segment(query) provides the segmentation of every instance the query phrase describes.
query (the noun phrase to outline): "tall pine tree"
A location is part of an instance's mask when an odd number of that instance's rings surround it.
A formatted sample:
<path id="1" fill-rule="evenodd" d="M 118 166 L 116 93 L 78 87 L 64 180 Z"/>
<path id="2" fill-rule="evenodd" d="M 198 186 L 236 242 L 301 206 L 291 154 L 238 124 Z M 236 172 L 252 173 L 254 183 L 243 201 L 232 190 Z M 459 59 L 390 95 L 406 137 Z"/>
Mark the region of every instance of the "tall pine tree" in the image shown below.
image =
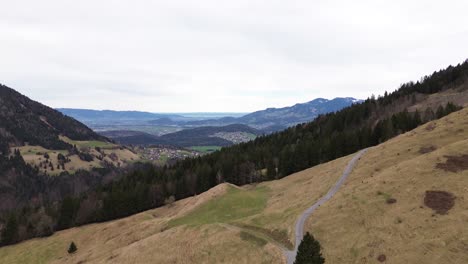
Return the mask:
<path id="1" fill-rule="evenodd" d="M 308 232 L 304 235 L 304 236 L 302 241 L 298 248 L 296 259 L 294 263 L 295 264 L 321 264 L 325 263 L 325 259 L 322 256 L 320 250 L 321 250 L 319 242 Z"/>

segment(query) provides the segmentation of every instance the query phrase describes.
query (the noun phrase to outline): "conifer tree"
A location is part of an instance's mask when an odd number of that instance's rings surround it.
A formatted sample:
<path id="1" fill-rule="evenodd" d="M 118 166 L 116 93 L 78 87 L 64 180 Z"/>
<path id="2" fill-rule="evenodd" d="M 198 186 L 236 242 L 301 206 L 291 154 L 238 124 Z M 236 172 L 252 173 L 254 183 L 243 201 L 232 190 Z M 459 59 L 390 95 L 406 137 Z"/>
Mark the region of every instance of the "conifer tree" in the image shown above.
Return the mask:
<path id="1" fill-rule="evenodd" d="M 325 263 L 325 261 L 321 254 L 320 250 L 321 250 L 319 242 L 308 232 L 304 235 L 304 236 L 302 241 L 298 248 L 296 259 L 294 263 L 295 264 L 321 264 Z"/>
<path id="2" fill-rule="evenodd" d="M 68 253 L 71 254 L 77 251 L 77 248 L 74 242 L 71 242 L 70 247 L 69 245 Z"/>

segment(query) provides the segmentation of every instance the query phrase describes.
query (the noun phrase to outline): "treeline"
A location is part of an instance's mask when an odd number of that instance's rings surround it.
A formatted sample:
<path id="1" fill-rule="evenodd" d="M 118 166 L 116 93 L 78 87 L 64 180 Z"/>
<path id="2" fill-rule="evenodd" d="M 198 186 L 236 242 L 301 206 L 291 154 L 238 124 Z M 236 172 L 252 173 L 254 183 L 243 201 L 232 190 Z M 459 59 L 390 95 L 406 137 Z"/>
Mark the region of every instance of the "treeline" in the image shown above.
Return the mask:
<path id="1" fill-rule="evenodd" d="M 100 222 L 119 218 L 164 205 L 171 196 L 180 199 L 205 191 L 219 183 L 225 181 L 240 185 L 255 182 L 276 179 L 338 157 L 352 153 L 360 149 L 378 144 L 431 120 L 429 117 L 439 118 L 459 109 L 456 105 L 449 103 L 444 107 L 440 107 L 435 113 L 431 110 L 427 110 L 428 116 L 423 116 L 418 112 L 411 113 L 407 111 L 400 112 L 378 122 L 373 129 L 371 126 L 327 134 L 329 130 L 337 127 L 315 127 L 314 132 L 304 133 L 300 140 L 296 140 L 294 145 L 285 145 L 281 151 L 271 152 L 279 149 L 278 145 L 271 145 L 264 143 L 269 137 L 264 137 L 253 142 L 226 149 L 204 157 L 184 160 L 171 167 L 158 167 L 148 164 L 141 164 L 130 173 L 118 180 L 101 186 L 83 195 L 66 197 L 62 202 L 33 206 L 27 206 L 10 214 L 5 220 L 5 226 L 2 232 L 2 245 L 10 244 L 33 237 L 51 235 L 55 231 L 94 222 Z M 278 142 L 291 140 L 300 128 L 296 127 L 274 136 Z M 18 154 L 11 157 L 16 166 L 26 166 L 23 162 L 21 156 Z M 38 181 L 39 186 L 45 189 L 44 182 Z M 321 140 L 314 139 L 314 135 L 320 135 Z M 250 144 L 256 146 L 249 149 Z"/>
<path id="2" fill-rule="evenodd" d="M 65 198 L 69 196 L 78 197 L 82 194 L 113 179 L 117 179 L 128 173 L 132 168 L 118 168 L 114 167 L 100 168 L 96 168 L 90 171 L 80 170 L 72 174 L 64 172 L 58 176 L 51 177 L 40 172 L 37 167 L 26 164 L 18 150 L 15 150 L 7 156 L 0 155 L 0 196 L 1 200 L 0 213 L 1 224 L 0 225 L 0 245 L 10 244 L 34 237 L 50 235 L 59 228 L 59 220 L 62 214 L 60 210 Z M 8 150 L 7 147 L 2 150 Z"/>
<path id="3" fill-rule="evenodd" d="M 2 243 L 7 244 L 16 242 L 29 237 L 49 234 L 48 229 L 53 231 L 87 223 L 104 221 L 126 216 L 162 205 L 172 196 L 179 199 L 203 192 L 221 182 L 228 182 L 240 185 L 256 182 L 281 178 L 293 173 L 355 152 L 363 148 L 376 145 L 431 120 L 439 118 L 459 109 L 455 104 L 449 103 L 436 109 L 427 109 L 423 112 L 409 112 L 405 109 L 399 110 L 397 106 L 412 102 L 417 94 L 429 94 L 453 87 L 468 80 L 468 61 L 456 67 L 451 67 L 424 78 L 421 82 L 405 84 L 397 91 L 377 98 L 371 97 L 363 102 L 334 113 L 320 116 L 312 122 L 295 126 L 281 132 L 257 138 L 253 141 L 229 147 L 205 156 L 181 161 L 170 167 L 157 167 L 147 164 L 143 164 L 120 179 L 103 185 L 82 195 L 68 197 L 60 203 L 46 204 L 17 210 L 4 219 L 4 223 L 12 222 L 14 233 L 7 223 L 3 230 Z"/>
<path id="4" fill-rule="evenodd" d="M 21 144 L 39 145 L 49 149 L 71 149 L 71 145 L 59 139 L 59 134 L 64 135 L 74 140 L 101 140 L 106 141 L 107 139 L 99 135 L 78 121 L 46 106 L 32 100 L 12 89 L 4 85 L 0 84 L 0 121 L 1 119 L 0 127 L 2 130 L 0 137 L 16 145 Z"/>

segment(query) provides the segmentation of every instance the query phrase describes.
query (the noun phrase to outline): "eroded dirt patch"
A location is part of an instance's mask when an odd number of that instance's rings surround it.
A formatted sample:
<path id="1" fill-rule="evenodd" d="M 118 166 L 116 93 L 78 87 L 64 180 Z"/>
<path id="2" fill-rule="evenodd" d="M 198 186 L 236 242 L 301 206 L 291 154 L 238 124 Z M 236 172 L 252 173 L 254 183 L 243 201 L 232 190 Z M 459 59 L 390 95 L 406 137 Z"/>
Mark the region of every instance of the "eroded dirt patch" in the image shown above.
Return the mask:
<path id="1" fill-rule="evenodd" d="M 380 262 L 385 262 L 386 260 L 386 255 L 382 254 L 378 256 L 377 260 Z"/>
<path id="2" fill-rule="evenodd" d="M 431 131 L 435 129 L 436 127 L 436 123 L 432 123 L 428 124 L 425 128 L 427 131 Z"/>
<path id="3" fill-rule="evenodd" d="M 445 156 L 448 160 L 444 163 L 438 163 L 435 168 L 441 169 L 446 171 L 455 172 L 461 171 L 468 170 L 468 154 L 463 154 L 465 155 L 455 156 Z"/>
<path id="4" fill-rule="evenodd" d="M 429 146 L 425 146 L 420 148 L 419 153 L 424 154 L 432 152 L 436 150 L 437 148 L 435 146 L 431 145 Z"/>
<path id="5" fill-rule="evenodd" d="M 451 193 L 444 191 L 426 191 L 424 200 L 424 204 L 428 207 L 432 209 L 438 214 L 445 214 L 454 206 L 456 197 Z"/>

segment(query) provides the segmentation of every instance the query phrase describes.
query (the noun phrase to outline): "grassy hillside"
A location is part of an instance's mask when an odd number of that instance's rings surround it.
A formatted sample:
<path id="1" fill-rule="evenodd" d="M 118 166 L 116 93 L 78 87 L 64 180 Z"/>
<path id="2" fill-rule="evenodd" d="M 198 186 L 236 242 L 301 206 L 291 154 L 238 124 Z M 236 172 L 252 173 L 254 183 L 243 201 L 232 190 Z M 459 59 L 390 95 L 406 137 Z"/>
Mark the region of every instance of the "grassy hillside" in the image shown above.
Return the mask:
<path id="1" fill-rule="evenodd" d="M 12 244 L 34 236 L 42 236 L 61 229 L 88 223 L 102 222 L 127 216 L 164 205 L 166 199 L 172 197 L 177 200 L 189 197 L 206 191 L 220 183 L 225 182 L 242 185 L 279 179 L 308 168 L 352 154 L 361 149 L 377 145 L 427 122 L 440 118 L 460 109 L 455 104 L 444 102 L 453 98 L 465 98 L 457 103 L 465 103 L 468 79 L 468 61 L 454 67 L 450 66 L 445 69 L 424 77 L 420 81 L 403 84 L 398 90 L 376 98 L 372 96 L 360 104 L 355 104 L 338 112 L 321 116 L 312 122 L 295 126 L 281 132 L 265 136 L 261 136 L 251 141 L 222 149 L 201 157 L 181 160 L 170 166 L 159 167 L 141 164 L 136 164 L 121 178 L 115 166 L 106 166 L 88 171 L 78 170 L 73 176 L 83 174 L 83 177 L 37 177 L 37 169 L 26 165 L 19 151 L 15 151 L 7 158 L 0 159 L 0 170 L 6 171 L 6 181 L 0 181 L 2 189 L 9 192 L 0 193 L 6 202 L 0 204 L 4 209 L 12 210 L 1 217 L 0 221 L 10 235 L 2 235 L 1 245 Z M 89 162 L 93 161 L 93 149 L 88 146 L 88 153 L 63 141 L 57 136 L 61 145 L 65 145 L 82 160 Z M 40 205 L 49 209 L 41 211 L 41 206 L 29 210 L 25 205 L 38 200 Z M 9 154 L 8 143 L 0 138 L 0 152 Z M 222 133 L 224 138 L 240 139 L 238 133 Z M 45 154 L 46 163 L 42 163 L 42 169 L 47 169 L 47 164 L 52 172 L 53 165 Z M 48 223 L 45 228 L 39 220 L 32 220 L 36 214 Z M 59 146 L 38 145 L 53 150 L 64 149 Z M 280 230 L 271 234 L 276 237 L 284 237 L 284 232 Z M 411 112 L 407 109 L 415 106 L 422 111 Z M 60 152 L 56 157 L 68 161 L 71 157 L 64 158 Z M 26 141 L 21 146 L 38 144 Z M 456 92 L 448 96 L 440 96 L 450 91 Z M 19 228 L 15 228 L 15 221 L 19 221 Z M 49 123 L 40 118 L 43 125 Z M 86 141 L 69 136 L 73 140 Z M 87 139 L 92 146 L 93 139 Z M 99 188 L 90 189 L 93 185 Z M 102 174 L 108 174 L 109 178 Z"/>
<path id="2" fill-rule="evenodd" d="M 76 147 L 78 153 L 69 149 L 48 149 L 40 146 L 30 145 L 15 147 L 10 148 L 12 153 L 16 149 L 20 151 L 21 155 L 26 163 L 38 168 L 40 172 L 50 175 L 58 175 L 64 172 L 73 173 L 79 170 L 89 170 L 93 168 L 101 168 L 105 166 L 112 165 L 118 167 L 127 165 L 140 160 L 139 156 L 131 151 L 118 145 L 109 142 L 93 140 L 85 141 L 72 140 L 63 136 L 59 136 L 62 141 Z M 89 154 L 93 160 L 86 160 L 79 156 L 84 154 Z M 60 153 L 68 160 L 62 162 L 59 158 Z"/>
<path id="3" fill-rule="evenodd" d="M 377 258 L 384 255 L 388 263 L 468 263 L 466 251 L 468 231 L 465 227 L 468 220 L 466 200 L 468 181 L 468 133 L 468 108 L 431 122 L 371 149 L 360 160 L 345 184 L 333 198 L 317 210 L 309 219 L 306 226 L 322 244 L 325 257 L 328 263 L 378 263 Z M 327 192 L 340 176 L 353 154 L 291 175 L 280 180 L 237 188 L 230 185 L 222 184 L 200 195 L 182 200 L 170 205 L 111 222 L 90 225 L 58 232 L 51 237 L 31 240 L 12 246 L 0 248 L 0 263 L 26 263 L 32 261 L 39 263 L 71 263 L 85 262 L 100 263 L 111 261 L 115 263 L 283 263 L 282 249 L 289 247 L 293 237 L 294 222 L 301 212 Z M 425 198 L 427 191 L 444 191 L 455 195 L 453 208 L 446 200 L 437 197 Z M 77 254 L 69 255 L 66 251 L 71 240 L 79 246 Z"/>
<path id="4" fill-rule="evenodd" d="M 119 220 L 98 224 L 94 224 L 58 232 L 51 237 L 29 240 L 16 245 L 0 248 L 0 263 L 27 263 L 33 260 L 37 263 L 77 263 L 81 261 L 96 263 L 101 263 L 112 260 L 113 263 L 250 263 L 282 263 L 283 259 L 281 248 L 286 248 L 293 233 L 293 227 L 296 216 L 309 205 L 309 201 L 316 200 L 332 186 L 351 156 L 344 158 L 303 171 L 277 181 L 255 185 L 249 185 L 241 188 L 225 184 L 221 184 L 200 195 L 175 202 L 174 204 L 135 215 Z M 78 245 L 78 252 L 70 256 L 66 251 L 72 240 Z"/>
<path id="5" fill-rule="evenodd" d="M 352 173 L 346 185 L 331 201 L 320 208 L 314 216 L 309 219 L 307 229 L 316 235 L 325 249 L 325 256 L 330 263 L 375 263 L 378 256 L 385 255 L 388 263 L 468 263 L 467 245 L 468 231 L 466 224 L 468 220 L 466 199 L 468 191 L 468 108 L 442 119 L 430 123 L 369 150 Z M 426 191 L 444 191 L 455 195 L 454 206 L 445 214 L 440 214 L 428 207 L 425 203 Z M 388 198 L 396 199 L 395 203 L 387 203 Z"/>

